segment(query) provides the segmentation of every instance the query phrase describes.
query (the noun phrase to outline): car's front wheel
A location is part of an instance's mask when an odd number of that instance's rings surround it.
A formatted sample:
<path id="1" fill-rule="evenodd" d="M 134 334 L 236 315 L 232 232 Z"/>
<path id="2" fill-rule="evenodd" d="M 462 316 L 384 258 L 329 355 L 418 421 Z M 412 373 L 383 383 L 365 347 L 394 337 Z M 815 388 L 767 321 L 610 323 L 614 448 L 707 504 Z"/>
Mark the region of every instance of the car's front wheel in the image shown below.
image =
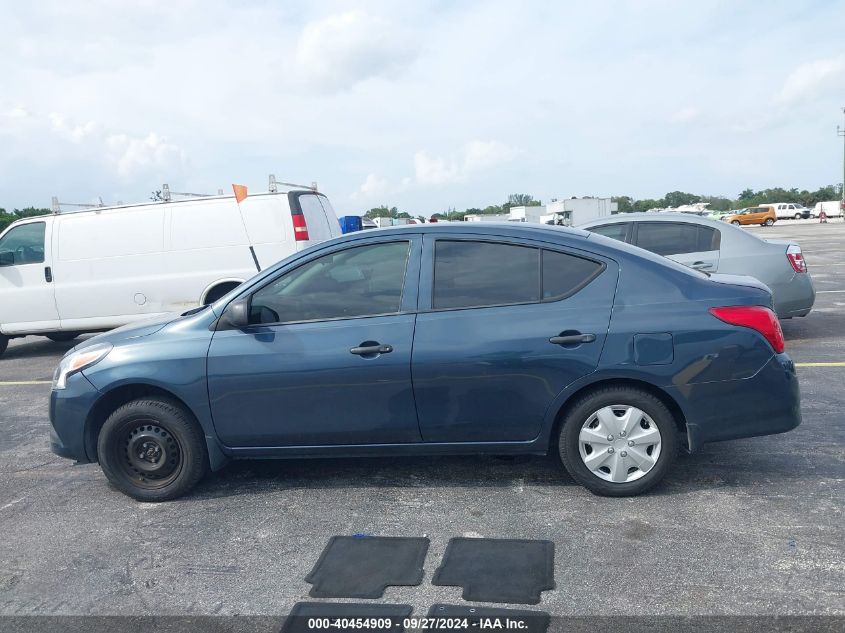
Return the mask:
<path id="1" fill-rule="evenodd" d="M 767 218 L 763 224 L 763 225 L 769 227 L 773 226 L 774 222 L 775 221 L 771 218 Z"/>
<path id="2" fill-rule="evenodd" d="M 794 219 L 797 220 L 802 219 L 803 216 L 799 213 L 797 213 L 794 215 Z"/>
<path id="3" fill-rule="evenodd" d="M 564 420 L 559 437 L 559 454 L 568 473 L 579 483 L 596 494 L 606 496 L 632 496 L 646 492 L 661 481 L 668 471 L 677 454 L 677 428 L 672 414 L 660 400 L 646 391 L 629 387 L 606 387 L 586 395 L 575 403 Z"/>
<path id="4" fill-rule="evenodd" d="M 741 223 L 737 220 L 735 220 L 730 223 L 735 226 L 740 226 Z"/>
<path id="5" fill-rule="evenodd" d="M 202 430 L 191 414 L 173 401 L 162 398 L 142 398 L 128 403 L 115 410 L 104 423 L 98 439 L 98 455 L 101 468 L 110 482 L 120 491 L 137 500 L 150 502 L 171 500 L 185 494 L 199 482 L 207 471 L 208 458 Z"/>

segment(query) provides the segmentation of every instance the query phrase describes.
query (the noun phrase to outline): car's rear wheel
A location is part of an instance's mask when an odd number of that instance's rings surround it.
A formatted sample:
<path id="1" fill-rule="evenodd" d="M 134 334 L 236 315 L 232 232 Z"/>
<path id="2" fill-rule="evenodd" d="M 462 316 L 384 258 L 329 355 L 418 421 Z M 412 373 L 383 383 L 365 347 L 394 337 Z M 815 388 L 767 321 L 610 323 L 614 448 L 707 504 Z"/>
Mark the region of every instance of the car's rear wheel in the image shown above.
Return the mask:
<path id="1" fill-rule="evenodd" d="M 773 226 L 774 222 L 775 221 L 771 218 L 765 219 L 764 226 L 770 227 Z"/>
<path id="2" fill-rule="evenodd" d="M 79 332 L 53 332 L 55 333 L 46 334 L 47 338 L 55 342 L 67 342 L 73 340 L 79 336 Z"/>
<path id="3" fill-rule="evenodd" d="M 735 220 L 730 223 L 735 226 L 740 226 L 741 223 L 737 220 Z"/>
<path id="4" fill-rule="evenodd" d="M 643 493 L 659 483 L 667 473 L 677 454 L 677 427 L 671 413 L 661 401 L 646 391 L 629 387 L 606 387 L 588 394 L 575 403 L 563 422 L 559 438 L 559 454 L 568 473 L 579 483 L 595 494 L 606 496 L 631 496 Z"/>
<path id="5" fill-rule="evenodd" d="M 103 426 L 98 439 L 98 454 L 101 467 L 109 481 L 122 492 L 140 501 L 165 501 L 179 497 L 195 486 L 206 473 L 208 458 L 202 431 L 193 416 L 173 401 L 160 398 L 143 398 L 125 404 L 112 413 Z"/>

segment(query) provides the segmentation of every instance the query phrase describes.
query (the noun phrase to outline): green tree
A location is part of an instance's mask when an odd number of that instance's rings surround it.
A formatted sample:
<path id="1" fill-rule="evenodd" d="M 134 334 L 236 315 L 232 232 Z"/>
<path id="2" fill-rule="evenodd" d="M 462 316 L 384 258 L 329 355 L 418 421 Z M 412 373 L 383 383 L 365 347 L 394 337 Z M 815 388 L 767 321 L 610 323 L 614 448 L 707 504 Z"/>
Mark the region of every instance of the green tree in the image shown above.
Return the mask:
<path id="1" fill-rule="evenodd" d="M 680 191 L 674 191 L 666 194 L 664 198 L 665 206 L 677 207 L 683 205 L 689 205 L 700 201 L 700 196 Z"/>
<path id="2" fill-rule="evenodd" d="M 618 196 L 616 197 L 612 197 L 610 201 L 617 203 L 618 211 L 620 213 L 628 213 L 634 211 L 634 201 L 631 197 L 627 196 Z"/>

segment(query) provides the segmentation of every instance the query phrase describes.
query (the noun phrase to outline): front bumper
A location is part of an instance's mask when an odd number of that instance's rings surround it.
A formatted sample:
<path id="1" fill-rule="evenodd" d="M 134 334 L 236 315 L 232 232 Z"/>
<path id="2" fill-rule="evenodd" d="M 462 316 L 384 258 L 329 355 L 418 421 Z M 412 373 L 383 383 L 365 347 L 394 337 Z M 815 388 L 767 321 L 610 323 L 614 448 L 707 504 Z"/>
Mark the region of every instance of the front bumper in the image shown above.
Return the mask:
<path id="1" fill-rule="evenodd" d="M 94 461 L 94 456 L 87 453 L 85 443 L 86 422 L 92 408 L 101 393 L 79 372 L 68 377 L 66 390 L 51 390 L 50 401 L 50 420 L 52 427 L 50 435 L 51 450 L 57 455 L 83 463 Z"/>
<path id="2" fill-rule="evenodd" d="M 782 433 L 794 429 L 801 423 L 800 392 L 794 364 L 788 354 L 776 354 L 753 376 L 746 379 L 683 385 L 670 387 L 669 391 L 680 405 L 686 418 L 689 447 L 691 451 L 697 450 L 703 443 Z"/>

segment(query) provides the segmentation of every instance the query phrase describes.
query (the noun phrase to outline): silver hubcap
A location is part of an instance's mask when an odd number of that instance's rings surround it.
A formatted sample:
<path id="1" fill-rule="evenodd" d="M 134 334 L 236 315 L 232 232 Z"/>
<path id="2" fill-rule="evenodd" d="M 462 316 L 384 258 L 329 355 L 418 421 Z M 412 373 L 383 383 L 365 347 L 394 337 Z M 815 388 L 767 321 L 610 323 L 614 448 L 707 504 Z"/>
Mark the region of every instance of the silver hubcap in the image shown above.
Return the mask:
<path id="1" fill-rule="evenodd" d="M 661 446 L 661 435 L 655 423 L 646 413 L 635 407 L 624 405 L 610 405 L 599 410 L 590 415 L 582 426 L 579 436 L 579 452 L 584 463 L 591 472 L 602 479 L 614 483 L 625 483 L 634 481 L 642 477 L 652 469 L 660 456 Z"/>

